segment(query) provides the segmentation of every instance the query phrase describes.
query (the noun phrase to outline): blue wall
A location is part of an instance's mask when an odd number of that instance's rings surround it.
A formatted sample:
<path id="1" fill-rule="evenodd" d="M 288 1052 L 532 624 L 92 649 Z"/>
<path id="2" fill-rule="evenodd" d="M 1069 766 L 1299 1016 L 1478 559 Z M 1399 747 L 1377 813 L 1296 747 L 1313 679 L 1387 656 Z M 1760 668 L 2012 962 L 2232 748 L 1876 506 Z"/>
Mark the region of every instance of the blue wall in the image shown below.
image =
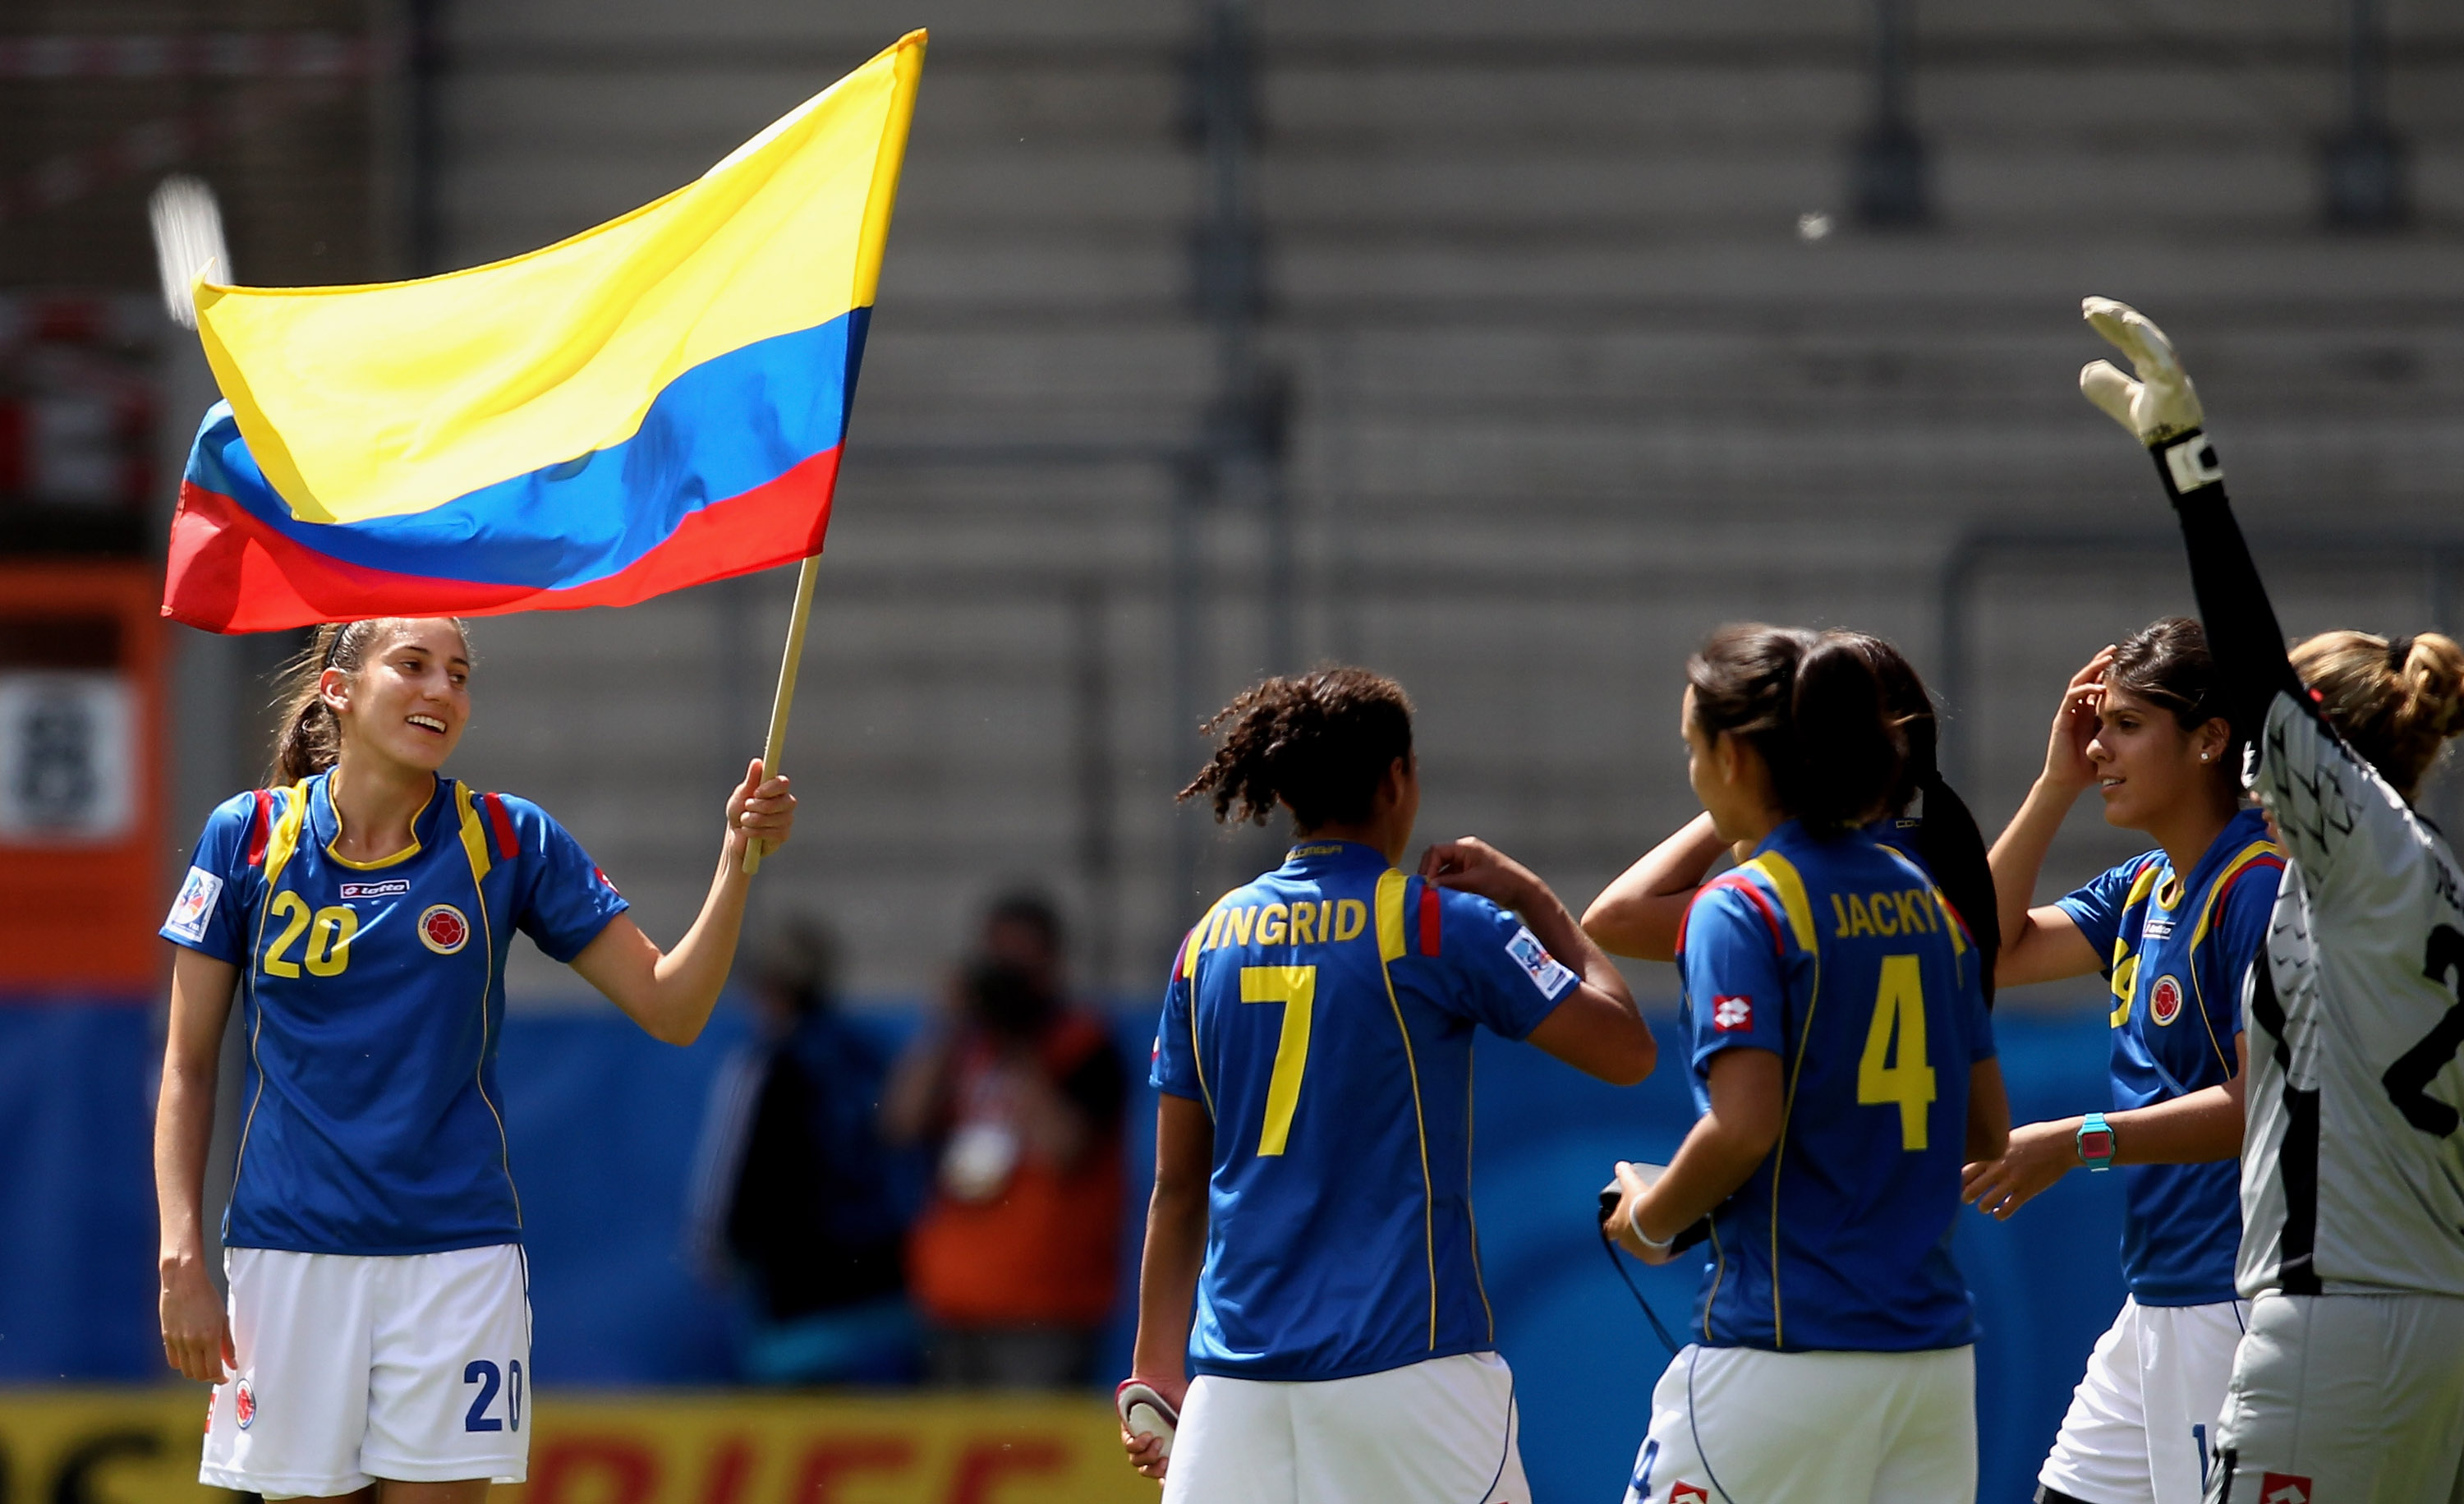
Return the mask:
<path id="1" fill-rule="evenodd" d="M 690 1269 L 677 1233 L 699 1121 L 714 1069 L 744 1026 L 724 1011 L 702 1042 L 683 1051 L 653 1043 L 611 1011 L 515 1017 L 503 1041 L 503 1076 L 533 1269 L 538 1372 L 544 1383 L 708 1383 L 728 1378 L 727 1303 Z M 1668 1071 L 1630 1093 L 1600 1086 L 1529 1050 L 1484 1038 L 1479 1059 L 1478 1190 L 1485 1267 L 1503 1347 L 1521 1378 L 1527 1467 L 1545 1504 L 1617 1498 L 1647 1414 L 1647 1391 L 1667 1358 L 1598 1250 L 1591 1207 L 1615 1158 L 1665 1160 L 1692 1117 L 1681 1076 Z M 153 1324 L 153 1221 L 146 1140 L 153 1028 L 143 1008 L 65 1005 L 0 1006 L 0 1131 L 9 1146 L 0 1184 L 0 1382 L 143 1381 L 162 1375 Z M 2010 1226 L 1964 1214 L 1957 1251 L 1981 1304 L 1986 1330 L 1978 1354 L 1985 1500 L 2022 1500 L 2091 1344 L 2120 1304 L 2118 1177 L 2071 1176 Z M 2104 1100 L 2103 1019 L 2086 1013 L 2072 1022 L 2004 1016 L 1997 1028 L 2015 1113 L 2025 1121 Z M 1644 1294 L 1672 1329 L 1683 1320 L 1696 1277 L 1692 1270 L 1633 1268 Z M 1133 1165 L 1151 1157 L 1152 1098 L 1133 1104 Z M 1144 1061 L 1152 1025 L 1133 1017 L 1119 1030 L 1126 1058 Z M 1117 1362 L 1127 1361 L 1127 1304 L 1113 1333 Z M 1123 1246 L 1126 1294 L 1136 1217 Z M 904 1019 L 881 1019 L 885 1034 L 904 1032 Z"/>

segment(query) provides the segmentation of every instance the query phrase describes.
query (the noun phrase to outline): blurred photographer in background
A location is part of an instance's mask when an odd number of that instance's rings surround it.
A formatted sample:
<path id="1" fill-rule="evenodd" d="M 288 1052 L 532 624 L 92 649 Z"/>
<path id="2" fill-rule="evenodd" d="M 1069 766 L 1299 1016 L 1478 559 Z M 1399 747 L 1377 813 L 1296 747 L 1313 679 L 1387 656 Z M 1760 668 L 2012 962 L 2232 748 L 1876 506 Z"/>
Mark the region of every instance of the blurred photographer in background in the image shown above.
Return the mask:
<path id="1" fill-rule="evenodd" d="M 928 1024 L 897 1066 L 884 1102 L 883 1126 L 891 1142 L 928 1144 L 935 1155 L 934 1185 L 910 1243 L 908 1269 L 918 1307 L 928 1325 L 928 1371 L 935 1383 L 970 1387 L 1049 1388 L 1091 1382 L 1095 1345 L 1115 1295 L 1124 1187 L 1122 1127 L 1128 1080 L 1102 1019 L 1070 1004 L 1064 989 L 1062 931 L 1055 908 L 1040 896 L 1021 893 L 998 901 L 986 915 L 977 958 L 965 968 L 951 1005 Z"/>

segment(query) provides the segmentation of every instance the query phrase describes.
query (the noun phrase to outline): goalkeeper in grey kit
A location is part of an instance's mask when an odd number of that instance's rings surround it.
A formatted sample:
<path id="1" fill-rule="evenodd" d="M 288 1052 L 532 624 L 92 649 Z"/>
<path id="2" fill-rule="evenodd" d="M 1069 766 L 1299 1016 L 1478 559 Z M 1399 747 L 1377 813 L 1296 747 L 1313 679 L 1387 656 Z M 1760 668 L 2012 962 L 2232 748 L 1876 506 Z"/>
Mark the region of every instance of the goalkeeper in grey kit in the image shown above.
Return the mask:
<path id="1" fill-rule="evenodd" d="M 2242 1174 L 2243 1233 L 2236 1286 L 2255 1304 L 2233 1365 L 2206 1494 L 2213 1504 L 2464 1504 L 2464 903 L 2456 860 L 2445 837 L 2411 807 L 2412 793 L 2448 739 L 2464 729 L 2464 651 L 2437 634 L 2385 639 L 2355 631 L 2328 632 L 2286 652 L 2275 615 L 2233 515 L 2198 399 L 2163 332 L 2126 305 L 2091 298 L 2084 316 L 2136 365 L 2138 380 L 2101 361 L 2081 371 L 2081 391 L 2148 446 L 2180 520 L 2227 719 L 2254 751 L 2251 778 L 2288 854 L 2266 946 L 2245 984 L 2251 1063 Z"/>

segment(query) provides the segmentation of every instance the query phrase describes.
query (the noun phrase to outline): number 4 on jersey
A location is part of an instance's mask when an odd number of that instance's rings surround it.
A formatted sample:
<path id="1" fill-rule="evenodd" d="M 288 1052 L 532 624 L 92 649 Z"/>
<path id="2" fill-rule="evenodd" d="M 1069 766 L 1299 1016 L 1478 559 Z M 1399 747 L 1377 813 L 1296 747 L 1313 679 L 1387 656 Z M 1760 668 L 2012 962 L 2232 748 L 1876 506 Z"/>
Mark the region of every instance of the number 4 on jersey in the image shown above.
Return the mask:
<path id="1" fill-rule="evenodd" d="M 1877 999 L 1858 1073 L 1858 1100 L 1860 1105 L 1898 1105 L 1903 1151 L 1925 1151 L 1928 1146 L 1927 1109 L 1936 1097 L 1936 1076 L 1928 1062 L 1920 960 L 1915 954 L 1883 957 Z M 1892 1044 L 1895 1031 L 1898 1043 L 1894 1058 Z"/>

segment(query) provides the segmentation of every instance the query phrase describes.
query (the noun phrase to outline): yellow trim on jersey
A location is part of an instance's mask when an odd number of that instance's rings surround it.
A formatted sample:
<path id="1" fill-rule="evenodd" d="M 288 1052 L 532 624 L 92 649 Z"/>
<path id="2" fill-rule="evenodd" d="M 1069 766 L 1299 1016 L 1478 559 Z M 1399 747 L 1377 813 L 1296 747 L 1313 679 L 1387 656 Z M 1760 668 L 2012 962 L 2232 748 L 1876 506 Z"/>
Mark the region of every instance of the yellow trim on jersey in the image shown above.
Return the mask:
<path id="1" fill-rule="evenodd" d="M 304 780 L 275 793 L 282 802 L 281 812 L 269 818 L 264 866 L 265 903 L 260 905 L 255 934 L 252 942 L 248 974 L 248 996 L 256 1013 L 250 1030 L 250 1060 L 257 1074 L 257 1089 L 251 1100 L 235 1153 L 232 1183 L 235 1187 L 248 1152 L 254 1117 L 264 1095 L 265 1076 L 258 1051 L 264 1006 L 256 989 L 264 954 L 264 933 L 277 876 L 296 852 L 304 822 L 308 784 Z"/>
<path id="2" fill-rule="evenodd" d="M 485 831 L 478 810 L 468 786 L 456 781 L 454 787 L 454 799 L 459 821 L 460 839 L 473 872 L 474 886 L 481 882 L 492 869 Z"/>
<path id="3" fill-rule="evenodd" d="M 1466 1054 L 1465 1180 L 1465 1208 L 1470 1236 L 1473 1272 L 1486 1319 L 1486 1340 L 1493 1343 L 1495 1336 L 1493 1309 L 1486 1294 L 1479 1249 L 1476 1213 L 1473 1204 L 1471 1178 L 1474 1149 L 1475 1093 L 1474 1089 L 1475 1060 Z"/>
<path id="4" fill-rule="evenodd" d="M 2109 1016 L 2110 1028 L 2123 1028 L 2131 1016 L 2139 961 L 2137 953 L 2131 949 L 2125 937 L 2118 934 L 2114 944 L 2111 967 L 2111 992 L 2120 1001 Z M 2123 908 L 2123 914 L 2148 897 L 2163 875 L 2167 863 L 2160 861 L 2152 862 L 2138 874 L 2127 893 Z"/>
<path id="5" fill-rule="evenodd" d="M 1425 1122 L 1415 1052 L 1391 975 L 1391 962 L 1405 954 L 1404 901 L 1408 880 L 1402 872 L 1390 868 L 1379 875 L 1375 893 L 1376 917 L 1382 975 L 1392 1010 L 1403 1042 L 1413 1098 L 1424 1191 L 1424 1246 L 1427 1261 L 1429 1298 L 1429 1346 L 1433 1351 L 1438 1342 L 1439 1303 L 1434 1255 L 1434 1187 L 1429 1163 Z"/>
<path id="6" fill-rule="evenodd" d="M 2238 1062 L 2224 1051 L 2204 1001 L 2204 991 L 2196 962 L 2197 949 L 2211 932 L 2213 912 L 2221 895 L 2242 870 L 2264 857 L 2283 858 L 2282 849 L 2271 840 L 2263 839 L 2252 842 L 2232 857 L 2209 885 L 2186 957 L 2196 1005 L 2217 1061 L 2229 1077 L 2238 1073 Z M 2265 963 L 2263 955 L 2254 958 L 2254 964 Z"/>
<path id="7" fill-rule="evenodd" d="M 1790 861 L 1775 851 L 1764 851 L 1741 865 L 1745 868 L 1757 872 L 1767 878 L 1779 896 L 1798 946 L 1810 954 L 1817 949 L 1817 935 L 1811 906 L 1801 875 Z"/>
<path id="8" fill-rule="evenodd" d="M 266 892 L 270 898 L 279 875 L 297 851 L 302 834 L 309 798 L 307 781 L 302 781 L 281 791 L 285 797 L 281 813 L 270 820 L 264 864 Z M 264 918 L 261 912 L 259 925 L 260 940 Z"/>
<path id="9" fill-rule="evenodd" d="M 361 861 L 341 855 L 336 847 L 341 836 L 341 821 L 338 806 L 335 810 L 336 836 L 324 846 L 326 855 L 340 866 L 356 871 L 373 871 L 396 865 L 416 856 L 422 849 L 417 830 L 418 821 L 433 799 L 434 782 L 410 822 L 410 844 L 406 848 L 374 860 Z M 328 786 L 329 804 L 332 796 L 332 782 L 329 774 Z"/>
<path id="10" fill-rule="evenodd" d="M 1820 986 L 1820 964 L 1817 937 L 1805 884 L 1795 866 L 1778 852 L 1766 850 L 1741 865 L 1764 875 L 1777 892 L 1797 943 L 1813 962 L 1814 978 L 1794 1065 L 1791 1070 L 1784 1097 L 1782 1126 L 1772 1150 L 1770 1246 L 1775 1348 L 1784 1350 L 1784 1329 L 1780 1282 L 1779 1231 L 1780 1181 L 1788 1131 Z"/>
<path id="11" fill-rule="evenodd" d="M 482 880 L 492 869 L 483 826 L 467 784 L 454 782 L 455 804 L 461 819 L 461 841 L 472 871 L 476 907 L 486 947 L 480 1005 L 481 1044 L 474 1069 L 474 1082 L 500 1133 L 500 1161 L 515 1206 L 517 1228 L 524 1223 L 517 1187 L 511 1174 L 509 1140 L 500 1110 L 487 1094 L 483 1068 L 489 1044 L 488 1001 L 495 984 L 493 926 Z"/>

